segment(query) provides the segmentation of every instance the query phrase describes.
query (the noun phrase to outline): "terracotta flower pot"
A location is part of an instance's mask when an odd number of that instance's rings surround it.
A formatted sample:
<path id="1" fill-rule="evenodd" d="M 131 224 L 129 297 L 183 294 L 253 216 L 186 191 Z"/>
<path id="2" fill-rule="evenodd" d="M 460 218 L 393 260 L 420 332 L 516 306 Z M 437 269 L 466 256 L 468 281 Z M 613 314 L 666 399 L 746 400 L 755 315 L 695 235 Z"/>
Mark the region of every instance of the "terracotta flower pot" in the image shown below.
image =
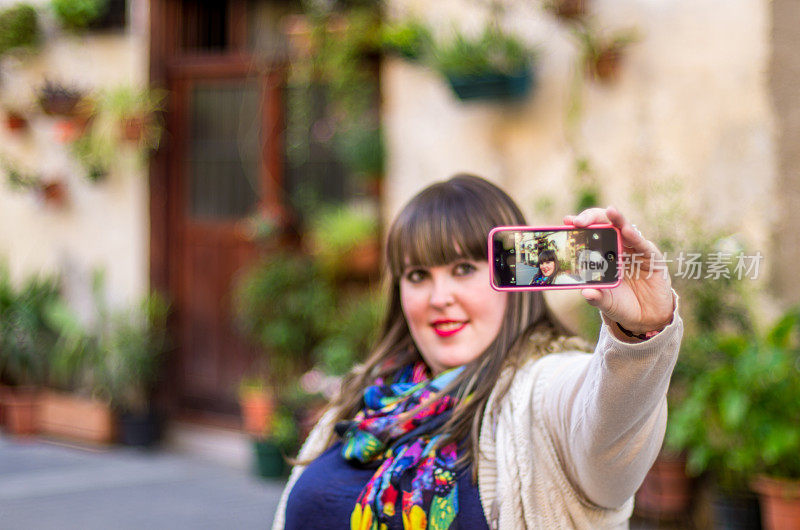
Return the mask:
<path id="1" fill-rule="evenodd" d="M 267 426 L 271 422 L 274 411 L 274 401 L 270 393 L 265 391 L 250 390 L 244 392 L 240 397 L 240 402 L 242 417 L 243 429 L 245 433 L 255 437 L 263 437 L 269 433 L 265 433 Z"/>
<path id="2" fill-rule="evenodd" d="M 13 132 L 17 132 L 22 130 L 27 127 L 27 120 L 21 115 L 14 112 L 8 112 L 6 115 L 6 124 L 8 129 Z"/>
<path id="3" fill-rule="evenodd" d="M 113 442 L 115 434 L 115 418 L 108 403 L 84 397 L 52 391 L 46 391 L 41 394 L 39 401 L 39 411 L 37 417 L 38 431 L 44 434 L 103 444 Z"/>
<path id="4" fill-rule="evenodd" d="M 145 121 L 143 117 L 131 117 L 123 120 L 122 125 L 122 138 L 127 141 L 135 143 L 140 141 L 143 136 L 144 131 Z"/>
<path id="5" fill-rule="evenodd" d="M 603 51 L 597 56 L 593 65 L 593 73 L 597 79 L 603 82 L 612 82 L 618 79 L 621 68 L 622 58 L 622 53 L 620 49 L 616 48 L 610 48 Z"/>
<path id="6" fill-rule="evenodd" d="M 31 435 L 37 432 L 37 425 L 36 421 L 38 402 L 38 390 L 33 387 L 16 387 L 8 390 L 5 394 L 4 400 L 7 432 L 16 435 Z"/>
<path id="7" fill-rule="evenodd" d="M 661 520 L 676 519 L 686 515 L 689 510 L 692 493 L 692 482 L 685 472 L 686 458 L 682 455 L 676 456 L 662 453 L 657 458 L 635 496 L 635 511 L 637 515 L 647 518 Z"/>
<path id="8" fill-rule="evenodd" d="M 570 20 L 581 18 L 582 16 L 586 14 L 586 5 L 589 0 L 561 0 L 556 2 L 553 8 L 554 12 L 558 17 Z"/>
<path id="9" fill-rule="evenodd" d="M 40 186 L 40 193 L 44 202 L 55 207 L 62 207 L 65 205 L 67 196 L 66 185 L 63 181 L 55 180 L 54 181 L 42 182 Z"/>
<path id="10" fill-rule="evenodd" d="M 800 480 L 791 480 L 768 477 L 762 475 L 757 478 L 752 485 L 753 490 L 757 492 L 759 496 L 761 507 L 762 522 L 765 529 L 770 530 L 800 529 Z"/>
<path id="11" fill-rule="evenodd" d="M 81 137 L 87 130 L 91 122 L 91 116 L 76 116 L 74 117 L 66 118 L 58 121 L 54 126 L 57 139 L 62 143 L 70 143 L 75 141 Z"/>

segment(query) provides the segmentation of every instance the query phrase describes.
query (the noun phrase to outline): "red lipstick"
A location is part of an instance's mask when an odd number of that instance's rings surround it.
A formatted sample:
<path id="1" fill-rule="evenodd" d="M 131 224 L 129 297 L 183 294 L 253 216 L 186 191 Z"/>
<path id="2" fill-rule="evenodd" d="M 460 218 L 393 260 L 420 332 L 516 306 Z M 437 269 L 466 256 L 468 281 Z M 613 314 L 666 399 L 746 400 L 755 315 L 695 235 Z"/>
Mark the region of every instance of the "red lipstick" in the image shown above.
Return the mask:
<path id="1" fill-rule="evenodd" d="M 464 329 L 468 321 L 447 320 L 441 319 L 443 320 L 437 320 L 431 323 L 431 325 L 438 336 L 443 337 L 448 337 L 453 335 Z"/>

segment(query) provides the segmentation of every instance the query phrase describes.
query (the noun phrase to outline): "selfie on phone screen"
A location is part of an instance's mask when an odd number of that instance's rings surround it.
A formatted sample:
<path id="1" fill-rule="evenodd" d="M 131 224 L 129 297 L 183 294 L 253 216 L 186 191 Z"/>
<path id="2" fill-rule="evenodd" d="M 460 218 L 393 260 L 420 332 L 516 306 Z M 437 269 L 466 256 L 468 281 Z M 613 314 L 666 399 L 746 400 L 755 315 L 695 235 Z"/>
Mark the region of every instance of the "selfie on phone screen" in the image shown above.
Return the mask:
<path id="1" fill-rule="evenodd" d="M 490 236 L 492 249 L 493 283 L 494 288 L 563 288 L 588 286 L 595 287 L 612 286 L 618 281 L 618 243 L 616 231 L 612 228 L 579 229 L 566 227 L 560 228 L 538 229 L 534 227 L 514 227 L 494 230 Z"/>

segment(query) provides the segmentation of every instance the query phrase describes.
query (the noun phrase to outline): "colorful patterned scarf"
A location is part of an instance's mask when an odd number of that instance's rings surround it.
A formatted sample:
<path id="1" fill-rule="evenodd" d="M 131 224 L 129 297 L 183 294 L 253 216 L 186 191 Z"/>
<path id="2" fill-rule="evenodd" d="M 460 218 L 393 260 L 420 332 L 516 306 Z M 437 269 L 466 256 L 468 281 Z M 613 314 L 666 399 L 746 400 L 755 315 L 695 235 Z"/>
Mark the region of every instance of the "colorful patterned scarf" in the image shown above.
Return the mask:
<path id="1" fill-rule="evenodd" d="M 431 431 L 443 424 L 450 416 L 458 400 L 450 395 L 443 395 L 428 401 L 431 396 L 445 387 L 459 375 L 463 367 L 448 370 L 431 379 L 426 376 L 426 366 L 422 361 L 404 368 L 393 384 L 387 384 L 380 378 L 365 391 L 363 408 L 352 421 L 337 423 L 336 430 L 343 439 L 342 455 L 345 459 L 363 464 L 381 463 L 359 496 L 351 518 L 351 530 L 383 530 L 400 527 L 415 530 L 428 529 L 432 530 L 447 529 L 454 520 L 458 511 L 458 491 L 454 464 L 457 458 L 457 445 L 453 441 L 434 451 L 433 446 L 442 435 L 429 435 Z M 398 421 L 400 414 L 407 413 L 402 420 Z"/>

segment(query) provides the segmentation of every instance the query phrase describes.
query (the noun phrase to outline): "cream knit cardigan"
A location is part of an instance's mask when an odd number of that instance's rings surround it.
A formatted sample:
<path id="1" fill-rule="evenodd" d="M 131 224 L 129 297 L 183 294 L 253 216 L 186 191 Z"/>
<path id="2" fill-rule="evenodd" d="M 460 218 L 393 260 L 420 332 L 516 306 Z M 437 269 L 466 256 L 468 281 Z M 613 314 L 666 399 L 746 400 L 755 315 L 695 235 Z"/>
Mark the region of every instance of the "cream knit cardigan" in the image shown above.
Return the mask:
<path id="1" fill-rule="evenodd" d="M 633 496 L 660 450 L 666 426 L 666 392 L 682 338 L 683 325 L 677 311 L 677 295 L 672 323 L 653 339 L 631 345 L 614 338 L 604 320 L 594 354 L 575 352 L 553 353 L 529 362 L 515 372 L 507 369 L 501 377 L 513 377 L 509 392 L 496 405 L 494 393 L 489 397 L 480 432 L 478 468 L 478 486 L 482 507 L 491 529 L 567 529 L 627 528 L 633 506 Z M 301 460 L 320 453 L 333 426 L 334 411 L 329 410 L 314 428 L 299 453 Z M 287 497 L 305 467 L 295 466 L 282 495 L 273 524 L 273 530 L 283 529 Z"/>

